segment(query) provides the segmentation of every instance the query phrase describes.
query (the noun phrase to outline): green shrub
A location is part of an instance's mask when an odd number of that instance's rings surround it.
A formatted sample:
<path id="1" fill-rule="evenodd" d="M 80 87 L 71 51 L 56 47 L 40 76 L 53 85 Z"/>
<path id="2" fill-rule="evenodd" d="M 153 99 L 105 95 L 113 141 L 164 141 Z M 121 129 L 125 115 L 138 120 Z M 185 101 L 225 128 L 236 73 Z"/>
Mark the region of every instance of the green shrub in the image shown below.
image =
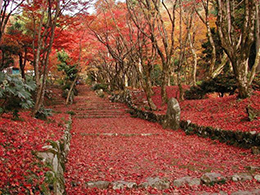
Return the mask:
<path id="1" fill-rule="evenodd" d="M 68 94 L 69 91 L 73 82 L 77 77 L 79 70 L 78 71 L 78 67 L 75 63 L 75 65 L 71 65 L 70 62 L 70 58 L 66 52 L 64 51 L 60 51 L 62 52 L 58 52 L 58 59 L 60 63 L 58 65 L 58 71 L 62 71 L 65 77 L 64 78 L 60 84 L 62 84 L 62 91 L 63 89 L 62 96 L 63 98 L 67 98 Z M 74 84 L 70 98 L 70 99 L 72 103 L 74 99 L 75 98 L 73 97 L 78 95 L 78 92 Z"/>
<path id="2" fill-rule="evenodd" d="M 161 86 L 161 81 L 162 71 L 160 66 L 159 65 L 155 65 L 151 72 L 151 78 L 153 87 L 154 86 Z"/>
<path id="3" fill-rule="evenodd" d="M 234 94 L 234 93 L 237 88 L 235 77 L 232 75 L 219 75 L 213 79 L 204 81 L 198 85 L 196 86 L 191 87 L 190 90 L 186 91 L 185 94 L 185 99 L 202 99 L 207 93 L 211 93 L 215 92 L 219 93 L 221 97 L 223 97 L 225 93 Z"/>
<path id="4" fill-rule="evenodd" d="M 255 77 L 252 83 L 252 88 L 255 90 L 260 90 L 260 72 L 258 72 L 255 76 Z"/>
<path id="5" fill-rule="evenodd" d="M 52 109 L 47 109 L 43 107 L 42 106 L 36 114 L 35 113 L 35 118 L 43 120 L 46 120 L 48 116 L 51 116 L 52 114 Z"/>
<path id="6" fill-rule="evenodd" d="M 73 111 L 68 111 L 66 113 L 71 115 L 75 115 L 77 114 Z"/>
<path id="7" fill-rule="evenodd" d="M 93 87 L 92 85 L 92 90 L 94 90 L 94 91 L 102 89 L 103 91 L 107 92 L 108 86 L 107 84 L 99 83 L 95 84 Z"/>
<path id="8" fill-rule="evenodd" d="M 0 72 L 0 113 L 8 112 L 12 111 L 14 112 L 14 116 L 19 116 L 18 113 L 18 109 L 23 108 L 27 109 L 33 107 L 34 104 L 31 93 L 36 89 L 36 85 L 34 81 L 33 80 L 29 80 L 25 82 L 20 78 L 16 76 L 12 76 L 5 74 L 2 72 Z"/>

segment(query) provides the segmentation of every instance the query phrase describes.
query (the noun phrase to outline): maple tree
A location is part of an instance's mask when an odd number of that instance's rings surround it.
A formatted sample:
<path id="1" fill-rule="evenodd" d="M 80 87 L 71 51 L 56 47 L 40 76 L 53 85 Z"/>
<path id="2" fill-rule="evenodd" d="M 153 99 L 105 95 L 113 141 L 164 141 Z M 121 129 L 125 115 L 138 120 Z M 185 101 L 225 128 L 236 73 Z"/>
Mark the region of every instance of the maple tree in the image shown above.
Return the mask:
<path id="1" fill-rule="evenodd" d="M 162 87 L 161 85 L 163 104 L 167 103 L 166 85 L 168 84 L 169 74 L 169 69 L 172 62 L 172 57 L 174 50 L 174 41 L 175 19 L 175 9 L 178 1 L 173 1 L 171 5 L 171 11 L 164 1 L 161 2 L 152 0 L 148 1 L 138 1 L 136 2 L 128 0 L 130 1 L 126 1 L 129 11 L 134 15 L 137 13 L 141 13 L 144 17 L 144 21 L 148 27 L 148 31 L 146 32 L 143 31 L 144 35 L 148 37 L 151 41 L 157 52 L 161 60 L 162 66 Z M 162 12 L 161 7 L 163 8 L 166 13 L 166 16 L 170 24 L 169 30 L 166 29 L 166 23 L 162 16 Z M 135 16 L 131 18 L 136 19 Z M 135 24 L 139 24 L 136 22 L 135 20 Z M 140 29 L 138 25 L 136 26 Z"/>
<path id="2" fill-rule="evenodd" d="M 2 37 L 4 33 L 9 20 L 13 13 L 22 5 L 23 5 L 24 1 L 25 0 L 1 0 L 1 4 L 0 8 L 1 8 L 0 29 L 0 42 L 2 38 Z"/>
<path id="3" fill-rule="evenodd" d="M 255 63 L 254 67 L 250 73 L 248 63 L 250 50 L 255 38 L 255 26 L 257 15 L 257 8 L 259 5 L 259 1 L 254 1 L 250 2 L 246 0 L 241 2 L 225 1 L 218 0 L 217 3 L 218 13 L 217 24 L 221 42 L 223 48 L 227 54 L 232 64 L 233 70 L 237 80 L 240 98 L 245 98 L 249 96 L 249 88 L 253 79 L 255 70 L 259 63 Z M 251 77 L 248 80 L 248 75 Z"/>
<path id="4" fill-rule="evenodd" d="M 89 24 L 89 28 L 98 41 L 106 47 L 107 51 L 111 56 L 115 62 L 115 76 L 112 83 L 116 84 L 118 89 L 124 89 L 128 84 L 128 78 L 127 73 L 130 67 L 130 60 L 129 56 L 134 47 L 135 43 L 133 43 L 131 28 L 128 28 L 129 22 L 127 18 L 126 11 L 122 4 L 115 5 L 110 2 L 104 1 L 105 2 L 100 1 L 98 6 L 97 13 L 97 17 Z M 103 26 L 99 26 L 100 23 Z"/>

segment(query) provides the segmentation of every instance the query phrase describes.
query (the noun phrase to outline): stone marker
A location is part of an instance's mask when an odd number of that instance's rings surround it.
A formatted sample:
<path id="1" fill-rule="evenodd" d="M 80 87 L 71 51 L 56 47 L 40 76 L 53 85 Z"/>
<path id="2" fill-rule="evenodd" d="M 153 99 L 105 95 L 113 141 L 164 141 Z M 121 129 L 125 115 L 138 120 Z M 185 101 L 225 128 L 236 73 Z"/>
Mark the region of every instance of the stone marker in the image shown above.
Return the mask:
<path id="1" fill-rule="evenodd" d="M 174 98 L 170 98 L 168 102 L 167 107 L 166 117 L 164 121 L 163 122 L 163 128 L 169 128 L 175 130 L 179 129 L 180 123 L 180 111 L 181 113 L 180 107 L 178 101 Z"/>

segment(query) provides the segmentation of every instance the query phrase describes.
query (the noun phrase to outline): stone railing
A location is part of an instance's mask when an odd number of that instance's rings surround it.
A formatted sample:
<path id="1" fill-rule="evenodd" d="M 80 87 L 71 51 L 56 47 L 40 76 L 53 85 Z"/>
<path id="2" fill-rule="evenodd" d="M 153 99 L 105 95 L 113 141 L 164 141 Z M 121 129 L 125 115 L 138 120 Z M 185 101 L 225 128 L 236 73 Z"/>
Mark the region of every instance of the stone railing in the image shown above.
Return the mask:
<path id="1" fill-rule="evenodd" d="M 206 137 L 210 138 L 214 140 L 218 140 L 227 144 L 236 146 L 244 148 L 251 148 L 253 154 L 260 154 L 260 134 L 255 131 L 246 132 L 238 131 L 224 130 L 216 128 L 200 126 L 193 123 L 190 121 L 181 120 L 180 125 L 181 129 L 185 131 L 186 134 L 195 134 L 202 137 Z M 131 110 L 130 112 L 134 117 L 138 117 L 152 122 L 156 122 L 164 126 L 164 122 L 167 117 L 166 115 L 158 114 L 151 112 L 147 111 L 143 111 L 139 109 L 133 104 L 131 99 L 131 95 L 129 91 L 125 91 L 125 93 L 118 94 L 114 96 L 110 99 L 115 101 L 120 100 L 120 102 L 125 102 Z"/>
<path id="2" fill-rule="evenodd" d="M 60 140 L 56 141 L 48 141 L 49 144 L 43 147 L 44 151 L 38 152 L 37 151 L 37 155 L 51 170 L 46 173 L 45 176 L 48 181 L 49 189 L 45 189 L 48 191 L 43 193 L 46 194 L 50 194 L 61 195 L 66 194 L 65 185 L 64 173 L 65 169 L 66 158 L 69 151 L 71 135 L 70 132 L 71 127 L 71 123 L 72 121 L 70 116 L 70 118 L 67 125 L 66 123 L 66 126 L 63 137 Z"/>

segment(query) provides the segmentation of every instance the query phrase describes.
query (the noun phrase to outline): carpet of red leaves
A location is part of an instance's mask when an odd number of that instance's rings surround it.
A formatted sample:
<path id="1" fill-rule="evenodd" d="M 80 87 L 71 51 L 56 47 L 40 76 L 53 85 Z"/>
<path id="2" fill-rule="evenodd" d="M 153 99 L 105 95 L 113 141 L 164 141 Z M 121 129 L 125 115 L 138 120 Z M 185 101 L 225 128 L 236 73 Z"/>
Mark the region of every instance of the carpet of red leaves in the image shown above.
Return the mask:
<path id="1" fill-rule="evenodd" d="M 249 105 L 255 109 L 260 111 L 260 91 L 254 91 L 251 97 L 243 100 L 237 98 L 237 94 L 233 95 L 224 97 L 217 97 L 213 95 L 209 95 L 207 99 L 197 100 L 189 100 L 179 101 L 181 109 L 181 120 L 190 120 L 191 122 L 201 126 L 210 126 L 215 128 L 219 128 L 224 130 L 243 131 L 255 131 L 260 133 L 260 116 L 257 120 L 249 121 L 247 120 L 246 107 Z M 154 94 L 152 98 L 154 102 L 158 107 L 161 110 L 156 113 L 165 114 L 167 107 L 167 105 L 161 106 L 160 88 L 155 86 L 154 90 Z M 167 88 L 168 98 L 173 97 L 178 98 L 179 91 L 177 86 L 171 86 Z M 134 96 L 135 102 L 141 102 L 145 101 L 145 96 L 143 92 L 136 92 Z M 186 89 L 189 87 L 185 86 L 183 87 Z"/>
<path id="2" fill-rule="evenodd" d="M 43 121 L 38 119 L 32 118 L 29 112 L 19 112 L 21 120 L 13 121 L 11 114 L 4 114 L 0 119 L 0 194 L 39 194 L 45 184 L 44 183 L 44 174 L 48 169 L 43 164 L 33 153 L 33 151 L 41 151 L 47 140 L 59 140 L 63 134 L 65 122 L 68 118 L 68 115 L 56 114 L 48 119 L 48 121 Z"/>
<path id="3" fill-rule="evenodd" d="M 229 194 L 241 190 L 251 190 L 259 188 L 260 184 L 254 179 L 250 181 L 240 182 L 229 181 L 221 185 L 190 187 L 188 186 L 177 188 L 171 185 L 170 189 L 160 191 L 152 188 L 144 189 L 131 189 L 113 190 L 111 187 L 103 190 L 94 188 L 90 189 L 84 184 L 89 181 L 97 181 L 104 180 L 112 182 L 121 180 L 135 182 L 139 184 L 149 177 L 156 177 L 165 178 L 172 181 L 185 176 L 199 177 L 208 172 L 216 172 L 228 177 L 235 173 L 248 172 L 245 166 L 260 166 L 260 156 L 251 154 L 250 150 L 242 149 L 230 146 L 208 139 L 201 138 L 194 135 L 188 137 L 182 130 L 174 131 L 165 130 L 158 124 L 131 117 L 126 113 L 123 118 L 81 118 L 73 117 L 71 148 L 66 166 L 66 189 L 68 195 L 95 194 L 199 194 L 201 192 L 216 192 L 224 191 Z M 104 108 L 104 112 L 108 112 L 105 107 L 110 105 L 109 100 L 99 98 L 86 87 L 82 86 L 80 90 L 80 96 L 76 97 L 76 104 L 68 106 L 56 106 L 62 113 L 51 116 L 47 122 L 32 118 L 29 112 L 20 112 L 22 121 L 13 121 L 10 115 L 5 114 L 0 119 L 0 194 L 40 194 L 40 190 L 44 184 L 44 174 L 48 169 L 31 152 L 41 150 L 48 140 L 59 140 L 63 134 L 64 124 L 68 119 L 67 111 L 82 112 L 84 115 L 84 109 L 94 104 L 93 113 Z M 237 100 L 235 95 L 222 98 L 210 98 L 203 100 L 192 100 L 180 102 L 182 110 L 182 119 L 190 120 L 200 125 L 218 127 L 223 129 L 260 132 L 259 119 L 251 122 L 244 120 L 246 116 L 245 109 L 248 104 L 255 108 L 260 110 L 260 92 L 256 91 L 250 98 L 243 100 Z M 154 88 L 155 92 L 153 99 L 160 108 L 162 113 L 166 112 L 166 107 L 161 107 L 159 88 Z M 170 97 L 175 97 L 178 91 L 173 86 L 167 89 Z M 123 105 L 119 104 L 122 111 L 126 110 Z M 139 93 L 138 98 L 144 98 Z M 258 170 L 255 174 L 260 174 Z"/>
<path id="4" fill-rule="evenodd" d="M 201 191 L 208 192 L 217 192 L 224 191 L 229 193 L 241 190 L 252 190 L 259 187 L 259 183 L 255 180 L 244 182 L 233 182 L 229 181 L 225 184 L 221 185 L 209 186 L 202 185 L 198 187 L 186 187 L 177 188 L 171 185 L 170 189 L 160 191 L 152 188 L 144 189 L 139 188 L 135 189 L 130 189 L 114 190 L 110 188 L 102 190 L 95 188 L 87 188 L 86 182 L 91 181 L 118 181 L 122 180 L 139 184 L 149 177 L 155 177 L 166 178 L 171 181 L 186 176 L 199 177 L 208 172 L 215 172 L 220 173 L 225 176 L 232 176 L 234 173 L 247 172 L 246 166 L 260 166 L 260 156 L 253 156 L 249 150 L 242 149 L 230 146 L 208 139 L 201 138 L 194 135 L 190 136 L 186 136 L 181 130 L 177 131 L 171 131 L 163 129 L 159 124 L 153 123 L 128 116 L 120 118 L 73 118 L 71 147 L 66 168 L 66 189 L 68 194 L 161 194 L 165 193 L 176 194 L 197 194 Z M 85 94 L 76 98 L 76 101 L 80 104 L 75 104 L 73 109 L 78 110 L 83 107 L 88 107 L 93 102 L 101 105 L 106 99 L 97 98 L 93 92 L 88 92 L 85 88 Z M 103 107 L 98 109 L 106 109 Z"/>

